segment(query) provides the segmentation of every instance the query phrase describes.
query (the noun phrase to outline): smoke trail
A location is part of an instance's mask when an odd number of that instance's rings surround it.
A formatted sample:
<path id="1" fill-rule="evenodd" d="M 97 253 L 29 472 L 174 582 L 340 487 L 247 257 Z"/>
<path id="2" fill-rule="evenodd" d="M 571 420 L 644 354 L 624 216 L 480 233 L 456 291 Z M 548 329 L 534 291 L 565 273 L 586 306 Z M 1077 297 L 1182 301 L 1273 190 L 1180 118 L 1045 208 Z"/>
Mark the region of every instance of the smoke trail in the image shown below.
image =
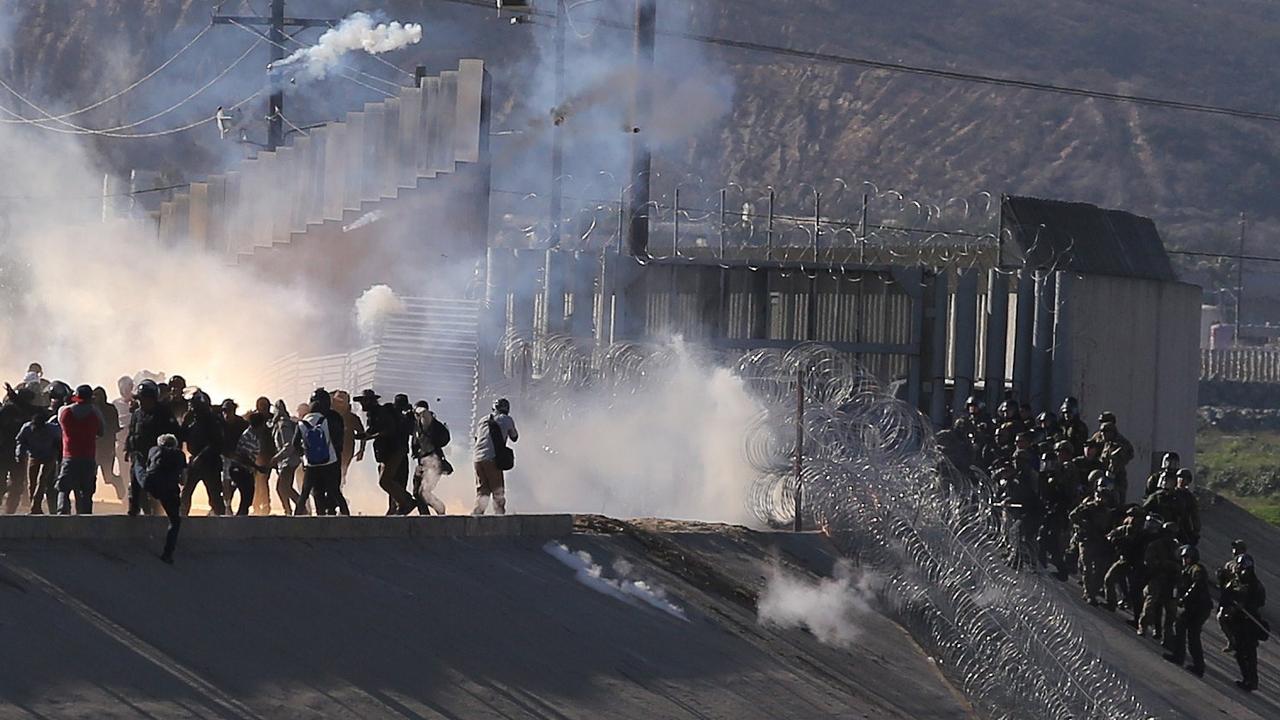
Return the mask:
<path id="1" fill-rule="evenodd" d="M 370 54 L 380 54 L 399 49 L 420 42 L 422 38 L 422 26 L 417 23 L 401 23 L 397 21 L 375 24 L 375 18 L 366 12 L 356 12 L 344 19 L 339 25 L 324 32 L 315 45 L 297 50 L 285 58 L 268 66 L 273 70 L 298 63 L 303 63 L 305 76 L 314 79 L 321 79 L 350 51 L 361 50 Z"/>

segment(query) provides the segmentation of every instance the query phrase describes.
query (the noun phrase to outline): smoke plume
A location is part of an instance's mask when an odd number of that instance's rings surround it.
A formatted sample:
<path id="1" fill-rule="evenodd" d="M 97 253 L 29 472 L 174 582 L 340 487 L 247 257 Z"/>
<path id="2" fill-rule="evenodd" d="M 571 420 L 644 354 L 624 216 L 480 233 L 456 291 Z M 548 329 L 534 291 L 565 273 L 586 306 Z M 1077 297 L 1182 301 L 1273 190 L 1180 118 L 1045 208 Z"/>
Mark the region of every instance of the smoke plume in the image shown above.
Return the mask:
<path id="1" fill-rule="evenodd" d="M 315 45 L 297 50 L 287 57 L 272 64 L 269 68 L 273 70 L 300 63 L 306 76 L 313 79 L 322 79 L 347 53 L 358 50 L 371 54 L 380 54 L 395 50 L 420 42 L 422 38 L 422 25 L 415 23 L 403 24 L 397 21 L 376 24 L 373 16 L 364 12 L 356 12 L 346 18 L 338 25 L 323 33 Z"/>
<path id="2" fill-rule="evenodd" d="M 873 589 L 873 577 L 858 573 L 848 561 L 841 561 L 836 566 L 833 578 L 814 581 L 789 573 L 776 565 L 770 568 L 767 584 L 758 601 L 758 618 L 763 625 L 785 628 L 803 628 L 809 630 L 821 643 L 844 648 L 851 647 L 859 634 L 858 617 L 872 611 Z"/>
<path id="3" fill-rule="evenodd" d="M 391 315 L 404 312 L 405 306 L 403 302 L 390 287 L 383 283 L 369 288 L 356 300 L 356 321 L 360 334 L 365 341 L 372 341 L 377 338 L 386 321 Z"/>

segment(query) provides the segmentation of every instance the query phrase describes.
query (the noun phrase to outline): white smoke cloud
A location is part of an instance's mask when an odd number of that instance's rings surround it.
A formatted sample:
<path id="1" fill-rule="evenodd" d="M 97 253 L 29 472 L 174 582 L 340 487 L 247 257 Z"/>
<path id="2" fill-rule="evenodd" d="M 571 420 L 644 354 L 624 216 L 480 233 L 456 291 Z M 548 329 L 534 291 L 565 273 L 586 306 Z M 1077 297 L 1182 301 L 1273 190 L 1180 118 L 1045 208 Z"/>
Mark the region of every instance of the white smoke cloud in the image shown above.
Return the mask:
<path id="1" fill-rule="evenodd" d="M 770 568 L 767 584 L 758 601 L 758 620 L 763 625 L 784 628 L 803 628 L 809 630 L 821 643 L 844 648 L 852 646 L 859 633 L 858 618 L 872 611 L 874 579 L 872 575 L 857 572 L 850 562 L 842 561 L 836 564 L 834 578 L 814 581 L 788 572 L 776 565 Z"/>
<path id="2" fill-rule="evenodd" d="M 524 407 L 513 397 L 513 414 L 521 428 L 523 442 L 512 447 L 518 458 L 507 489 L 512 503 L 523 511 L 586 512 L 622 517 L 658 517 L 748 524 L 747 497 L 754 471 L 746 457 L 743 440 L 761 408 L 742 380 L 728 369 L 699 362 L 678 340 L 675 345 L 676 363 L 651 373 L 643 391 L 615 395 L 593 390 L 571 396 L 563 406 L 535 403 Z"/>
<path id="3" fill-rule="evenodd" d="M 364 341 L 375 340 L 390 315 L 405 312 L 405 304 L 388 285 L 381 284 L 370 287 L 355 302 L 357 327 Z"/>
<path id="4" fill-rule="evenodd" d="M 544 551 L 575 571 L 575 578 L 585 586 L 628 603 L 641 602 L 674 617 L 687 621 L 684 609 L 667 599 L 665 591 L 642 580 L 628 578 L 633 569 L 630 564 L 620 560 L 614 564 L 614 570 L 620 577 L 613 578 L 605 577 L 602 567 L 595 563 L 591 555 L 584 551 L 574 552 L 565 545 L 554 541 L 544 545 Z"/>
<path id="5" fill-rule="evenodd" d="M 364 12 L 356 12 L 322 34 L 315 45 L 300 49 L 269 66 L 273 70 L 300 63 L 306 76 L 315 79 L 321 79 L 349 52 L 360 50 L 370 54 L 382 54 L 420 42 L 422 38 L 422 26 L 417 23 L 401 23 L 397 21 L 386 23 L 377 23 L 372 15 Z"/>

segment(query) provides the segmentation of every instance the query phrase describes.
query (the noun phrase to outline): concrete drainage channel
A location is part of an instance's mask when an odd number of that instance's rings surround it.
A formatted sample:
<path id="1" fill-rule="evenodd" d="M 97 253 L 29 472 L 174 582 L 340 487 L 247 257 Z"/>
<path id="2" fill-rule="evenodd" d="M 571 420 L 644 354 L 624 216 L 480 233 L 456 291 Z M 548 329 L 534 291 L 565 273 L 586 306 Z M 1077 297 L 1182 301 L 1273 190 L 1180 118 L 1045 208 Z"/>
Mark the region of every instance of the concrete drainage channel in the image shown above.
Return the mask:
<path id="1" fill-rule="evenodd" d="M 574 529 L 574 516 L 566 514 L 542 515 L 401 517 L 357 516 L 321 517 L 193 517 L 183 519 L 180 543 L 202 540 L 278 539 L 349 539 L 503 537 L 554 538 L 570 535 Z M 139 540 L 162 539 L 168 523 L 163 517 L 103 516 L 12 516 L 0 518 L 0 541 L 61 540 Z"/>

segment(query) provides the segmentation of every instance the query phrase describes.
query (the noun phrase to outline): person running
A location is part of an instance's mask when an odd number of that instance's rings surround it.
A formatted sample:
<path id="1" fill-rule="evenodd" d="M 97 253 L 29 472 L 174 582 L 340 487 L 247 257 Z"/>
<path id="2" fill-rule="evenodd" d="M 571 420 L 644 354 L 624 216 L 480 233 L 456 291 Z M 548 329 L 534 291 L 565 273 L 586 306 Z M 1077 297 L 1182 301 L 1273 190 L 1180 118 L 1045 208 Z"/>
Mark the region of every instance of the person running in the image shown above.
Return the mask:
<path id="1" fill-rule="evenodd" d="M 222 465 L 223 449 L 226 442 L 223 423 L 214 413 L 209 395 L 198 388 L 191 396 L 187 413 L 183 419 L 178 437 L 185 445 L 190 458 L 186 468 L 186 479 L 180 496 L 181 512 L 189 516 L 194 492 L 198 486 L 203 485 L 212 514 L 220 516 L 226 514 L 226 508 L 222 478 Z"/>
<path id="2" fill-rule="evenodd" d="M 30 502 L 30 515 L 43 514 L 46 503 L 50 514 L 56 510 L 52 489 L 61 453 L 61 435 L 60 428 L 49 409 L 40 407 L 33 415 L 31 420 L 24 424 L 16 437 L 15 458 L 18 462 L 26 461 L 28 491 Z"/>
<path id="3" fill-rule="evenodd" d="M 514 467 L 514 454 L 507 445 L 518 441 L 518 433 L 514 419 L 510 416 L 510 402 L 505 398 L 501 398 L 494 403 L 492 413 L 480 423 L 475 434 L 474 461 L 477 489 L 476 503 L 472 515 L 483 515 L 487 511 L 490 497 L 493 498 L 495 514 L 502 515 L 506 513 L 506 496 L 504 472 Z"/>
<path id="4" fill-rule="evenodd" d="M 58 492 L 57 511 L 61 516 L 71 514 L 73 494 L 76 514 L 92 514 L 92 500 L 97 480 L 97 442 L 105 433 L 105 422 L 94 403 L 93 389 L 88 385 L 80 385 L 76 389 L 70 403 L 61 408 L 58 418 L 62 441 L 62 459 L 55 485 Z"/>
<path id="5" fill-rule="evenodd" d="M 157 446 L 149 450 L 146 470 L 143 474 L 143 486 L 147 493 L 161 504 L 169 523 L 164 546 L 160 559 L 169 564 L 173 564 L 173 556 L 181 523 L 181 500 L 179 486 L 183 472 L 187 465 L 186 457 L 179 447 L 178 438 L 172 434 L 165 434 L 158 437 Z"/>
<path id="6" fill-rule="evenodd" d="M 355 399 L 366 415 L 367 433 L 362 437 L 372 441 L 375 459 L 378 464 L 378 485 L 388 495 L 388 506 L 387 515 L 406 515 L 416 507 L 413 498 L 408 490 L 409 476 L 408 460 L 410 431 L 400 410 L 394 404 L 379 404 L 380 396 L 371 389 L 367 389 Z"/>
<path id="7" fill-rule="evenodd" d="M 260 439 L 267 424 L 267 417 L 255 410 L 247 415 L 247 426 L 236 440 L 234 447 L 229 457 L 228 474 L 234 492 L 238 492 L 240 497 L 238 509 L 234 513 L 238 516 L 247 516 L 253 507 L 257 484 L 255 474 L 260 474 L 264 467 L 258 464 L 258 459 L 262 456 Z"/>
<path id="8" fill-rule="evenodd" d="M 274 407 L 274 413 L 270 426 L 273 444 L 278 450 L 271 460 L 277 472 L 276 490 L 284 515 L 294 515 L 300 495 L 294 486 L 297 469 L 301 463 L 301 458 L 293 442 L 298 426 L 297 420 L 290 415 L 284 400 L 277 400 Z"/>
<path id="9" fill-rule="evenodd" d="M 332 409 L 342 417 L 344 431 L 344 436 L 342 439 L 341 484 L 344 489 L 350 466 L 353 462 L 361 462 L 364 458 L 367 442 L 365 437 L 366 429 L 359 416 L 353 412 L 352 400 L 348 392 L 344 390 L 337 390 L 332 393 L 331 399 Z M 305 416 L 305 411 L 297 417 Z"/>
<path id="10" fill-rule="evenodd" d="M 431 509 L 440 515 L 446 514 L 445 503 L 433 493 L 442 476 L 452 474 L 453 468 L 445 457 L 443 448 L 449 444 L 451 438 L 447 425 L 440 421 L 430 409 L 429 403 L 424 400 L 416 403 L 414 409 L 415 422 L 411 450 L 416 461 L 413 477 L 413 493 L 420 515 L 428 515 Z"/>
<path id="11" fill-rule="evenodd" d="M 303 473 L 303 485 L 294 515 L 304 514 L 306 504 L 312 493 L 316 494 L 316 514 L 350 514 L 341 486 L 340 458 L 343 449 L 342 442 L 344 427 L 341 416 L 332 409 L 330 394 L 323 388 L 318 388 L 313 394 L 308 414 L 299 420 L 299 428 L 294 437 L 293 443 L 302 461 Z"/>
<path id="12" fill-rule="evenodd" d="M 97 438 L 95 455 L 98 468 L 104 482 L 115 489 L 117 500 L 123 501 L 127 496 L 127 487 L 121 475 L 125 468 L 116 469 L 116 439 L 121 429 L 119 412 L 116 406 L 109 402 L 105 388 L 99 386 L 93 389 L 93 402 L 104 423 L 103 433 Z"/>
<path id="13" fill-rule="evenodd" d="M 135 515 L 139 513 L 151 514 L 154 510 L 141 481 L 147 466 L 150 449 L 156 446 L 161 435 L 168 434 L 179 435 L 180 428 L 169 406 L 161 403 L 158 385 L 150 380 L 139 384 L 135 392 L 137 405 L 130 418 L 130 428 L 125 450 L 129 453 L 131 473 L 128 515 Z"/>
<path id="14" fill-rule="evenodd" d="M 15 390 L 5 382 L 6 397 L 0 408 L 0 494 L 3 498 L 3 507 L 5 514 L 14 514 L 18 509 L 22 499 L 28 496 L 28 486 L 26 472 L 17 454 L 17 437 L 23 426 L 31 420 L 37 409 L 33 404 L 35 396 L 31 390 L 24 388 Z"/>

